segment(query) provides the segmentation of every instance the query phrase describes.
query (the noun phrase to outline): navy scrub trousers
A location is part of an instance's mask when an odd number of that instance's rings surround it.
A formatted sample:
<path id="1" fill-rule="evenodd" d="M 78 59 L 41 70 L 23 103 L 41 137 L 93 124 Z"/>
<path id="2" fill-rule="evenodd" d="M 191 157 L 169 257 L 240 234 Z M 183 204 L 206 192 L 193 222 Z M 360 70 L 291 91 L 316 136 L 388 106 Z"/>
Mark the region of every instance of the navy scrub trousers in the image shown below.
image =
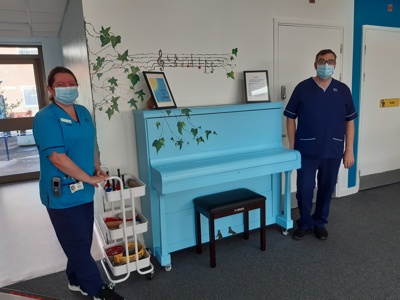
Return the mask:
<path id="1" fill-rule="evenodd" d="M 333 158 L 321 158 L 306 156 L 302 156 L 302 165 L 301 169 L 297 170 L 297 191 L 296 196 L 298 201 L 298 205 L 300 213 L 300 219 L 297 220 L 298 228 L 304 230 L 311 229 L 314 227 L 323 227 L 328 221 L 329 210 L 332 196 L 337 180 L 341 159 Z M 318 188 L 314 213 L 312 216 L 311 214 L 313 203 L 314 190 L 316 185 L 315 180 L 316 172 Z"/>
<path id="2" fill-rule="evenodd" d="M 94 206 L 93 201 L 85 204 L 80 205 L 69 208 L 59 209 L 53 209 L 47 208 L 50 218 L 55 230 L 58 239 L 68 259 L 66 273 L 71 284 L 75 285 L 79 285 L 84 292 L 88 293 L 89 297 L 97 295 L 103 283 L 101 275 L 95 262 L 90 252 L 92 242 L 94 221 Z"/>

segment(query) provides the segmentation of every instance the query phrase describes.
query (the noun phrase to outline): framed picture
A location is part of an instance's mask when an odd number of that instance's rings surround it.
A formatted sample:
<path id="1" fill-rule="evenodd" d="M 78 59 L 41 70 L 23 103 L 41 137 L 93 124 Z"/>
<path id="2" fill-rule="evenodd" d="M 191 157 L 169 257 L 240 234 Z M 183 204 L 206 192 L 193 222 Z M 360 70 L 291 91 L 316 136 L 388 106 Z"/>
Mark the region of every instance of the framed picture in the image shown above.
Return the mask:
<path id="1" fill-rule="evenodd" d="M 246 96 L 246 102 L 267 102 L 271 101 L 270 96 L 268 76 L 268 70 L 263 70 L 261 71 L 244 71 L 245 90 Z"/>
<path id="2" fill-rule="evenodd" d="M 157 109 L 170 108 L 176 108 L 176 104 L 165 76 L 164 72 L 143 72 L 143 74 L 150 92 L 155 106 Z"/>

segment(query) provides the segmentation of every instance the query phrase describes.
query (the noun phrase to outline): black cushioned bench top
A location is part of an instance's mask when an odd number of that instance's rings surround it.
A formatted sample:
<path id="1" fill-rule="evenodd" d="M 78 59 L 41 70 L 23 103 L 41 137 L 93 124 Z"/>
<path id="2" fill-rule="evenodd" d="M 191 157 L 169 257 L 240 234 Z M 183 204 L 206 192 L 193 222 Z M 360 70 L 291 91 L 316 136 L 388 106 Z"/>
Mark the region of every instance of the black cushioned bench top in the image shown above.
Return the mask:
<path id="1" fill-rule="evenodd" d="M 231 190 L 203 196 L 196 198 L 193 200 L 196 205 L 207 211 L 211 213 L 216 211 L 230 209 L 230 208 L 244 205 L 249 204 L 253 202 L 256 202 L 267 199 L 263 196 L 250 190 L 243 188 L 240 189 Z"/>

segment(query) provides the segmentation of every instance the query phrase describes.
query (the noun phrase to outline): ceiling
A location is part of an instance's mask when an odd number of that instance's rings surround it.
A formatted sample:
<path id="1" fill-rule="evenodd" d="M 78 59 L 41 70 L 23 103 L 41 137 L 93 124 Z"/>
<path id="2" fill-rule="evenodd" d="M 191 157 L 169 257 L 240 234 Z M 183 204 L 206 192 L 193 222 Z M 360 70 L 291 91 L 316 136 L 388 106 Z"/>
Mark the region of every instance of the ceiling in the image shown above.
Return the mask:
<path id="1" fill-rule="evenodd" d="M 0 0 L 0 37 L 14 37 L 18 38 L 37 37 L 57 37 L 59 33 L 68 1 L 69 0 Z"/>

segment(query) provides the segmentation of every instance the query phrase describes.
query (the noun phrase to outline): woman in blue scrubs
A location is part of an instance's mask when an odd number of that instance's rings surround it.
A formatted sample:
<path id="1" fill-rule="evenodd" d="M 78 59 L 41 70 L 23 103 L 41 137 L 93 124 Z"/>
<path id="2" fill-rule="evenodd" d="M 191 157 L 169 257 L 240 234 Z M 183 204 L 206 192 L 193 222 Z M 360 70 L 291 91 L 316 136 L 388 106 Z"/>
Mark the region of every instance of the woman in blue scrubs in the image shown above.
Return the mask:
<path id="1" fill-rule="evenodd" d="M 345 168 L 350 168 L 354 163 L 353 145 L 354 139 L 354 120 L 357 115 L 349 88 L 344 84 L 332 78 L 336 63 L 336 54 L 330 49 L 320 50 L 316 57 L 313 67 L 317 70 L 317 75 L 301 82 L 296 86 L 284 112 L 287 119 L 287 130 L 290 148 L 298 150 L 301 154 L 302 160 L 302 167 L 297 172 L 297 198 L 300 217 L 297 221 L 298 228 L 293 234 L 293 239 L 302 240 L 306 234 L 314 232 L 317 238 L 321 240 L 327 240 L 328 232 L 325 227 L 328 222 L 331 198 L 336 184 L 339 169 L 342 159 Z M 317 189 L 315 212 L 311 215 L 316 177 L 317 175 Z"/>
<path id="2" fill-rule="evenodd" d="M 124 299 L 111 288 L 103 283 L 102 277 L 90 252 L 93 236 L 94 214 L 94 188 L 100 182 L 106 179 L 107 175 L 101 170 L 95 151 L 95 130 L 90 113 L 85 107 L 74 103 L 78 96 L 78 84 L 75 76 L 69 69 L 62 67 L 55 67 L 48 76 L 48 87 L 51 103 L 38 112 L 35 116 L 33 126 L 33 132 L 40 158 L 40 179 L 39 184 L 41 201 L 46 207 L 58 239 L 68 259 L 66 270 L 69 289 L 90 296 L 94 299 Z"/>

